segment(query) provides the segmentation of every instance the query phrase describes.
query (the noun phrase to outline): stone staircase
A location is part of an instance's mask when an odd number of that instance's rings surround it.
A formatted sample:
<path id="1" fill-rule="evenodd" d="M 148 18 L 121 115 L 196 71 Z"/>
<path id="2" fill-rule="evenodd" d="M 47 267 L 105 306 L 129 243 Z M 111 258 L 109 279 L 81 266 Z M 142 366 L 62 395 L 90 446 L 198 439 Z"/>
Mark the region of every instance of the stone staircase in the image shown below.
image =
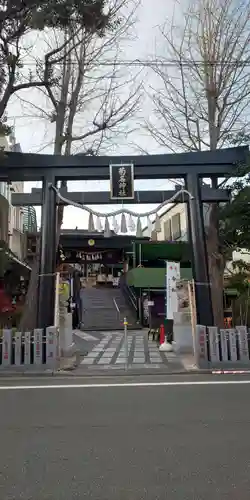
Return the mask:
<path id="1" fill-rule="evenodd" d="M 102 331 L 123 330 L 123 320 L 125 316 L 129 324 L 128 329 L 135 329 L 140 328 L 136 321 L 136 315 L 129 307 L 120 289 L 104 287 L 93 287 L 91 288 L 85 288 L 81 290 L 82 312 L 83 310 L 82 319 L 82 327 L 84 330 L 95 331 Z"/>

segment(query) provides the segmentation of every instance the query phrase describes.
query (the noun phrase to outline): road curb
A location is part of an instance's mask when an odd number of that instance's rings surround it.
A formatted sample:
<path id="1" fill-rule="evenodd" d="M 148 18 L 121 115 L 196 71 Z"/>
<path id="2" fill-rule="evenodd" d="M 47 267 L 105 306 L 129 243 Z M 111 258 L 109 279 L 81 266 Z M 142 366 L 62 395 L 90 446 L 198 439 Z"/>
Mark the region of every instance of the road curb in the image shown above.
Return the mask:
<path id="1" fill-rule="evenodd" d="M 92 377 L 97 378 L 101 378 L 105 377 L 109 378 L 116 377 L 126 377 L 157 376 L 155 377 L 164 376 L 173 376 L 184 375 L 188 376 L 211 375 L 239 375 L 249 374 L 249 371 L 244 372 L 240 370 L 222 372 L 223 371 L 217 371 L 205 369 L 201 370 L 188 370 L 162 371 L 150 370 L 140 371 L 138 370 L 134 371 L 130 370 L 126 371 L 118 370 L 106 371 L 102 370 L 94 371 L 84 371 L 81 373 L 75 373 L 76 366 L 63 369 L 57 371 L 45 372 L 2 372 L 0 375 L 0 380 L 6 378 L 36 378 L 34 377 L 49 378 L 54 377 L 58 378 L 68 376 L 71 378 L 87 378 Z"/>
<path id="2" fill-rule="evenodd" d="M 162 371 L 150 370 L 141 371 L 137 370 L 127 370 L 129 371 L 115 369 L 117 370 L 100 370 L 92 371 L 92 370 L 75 373 L 72 371 L 66 373 L 68 374 L 70 373 L 72 377 L 80 378 L 83 377 L 112 377 L 143 376 L 165 376 L 186 375 L 195 375 L 212 374 L 211 370 L 194 371 L 180 370 L 172 371 L 170 372 L 166 370 Z M 61 376 L 67 372 L 61 372 L 59 373 L 55 373 L 55 376 Z"/>

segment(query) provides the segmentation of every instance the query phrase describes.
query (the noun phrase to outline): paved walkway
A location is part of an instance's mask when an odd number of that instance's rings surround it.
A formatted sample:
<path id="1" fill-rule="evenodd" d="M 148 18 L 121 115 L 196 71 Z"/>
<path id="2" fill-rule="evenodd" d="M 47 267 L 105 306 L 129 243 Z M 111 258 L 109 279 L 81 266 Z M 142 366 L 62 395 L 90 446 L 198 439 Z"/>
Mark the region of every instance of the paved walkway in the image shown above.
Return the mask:
<path id="1" fill-rule="evenodd" d="M 128 331 L 128 365 L 135 368 L 162 368 L 167 366 L 170 369 L 178 369 L 183 370 L 183 365 L 175 353 L 160 353 L 156 342 L 147 339 L 147 332 L 139 331 Z M 103 333 L 102 337 L 99 341 L 88 353 L 81 361 L 81 367 L 91 368 L 98 367 L 108 368 L 109 367 L 123 368 L 126 363 L 126 347 L 123 332 L 118 332 Z M 80 337 L 84 340 L 86 333 L 82 332 L 75 332 L 75 335 Z M 95 336 L 95 332 L 93 332 L 93 337 Z"/>

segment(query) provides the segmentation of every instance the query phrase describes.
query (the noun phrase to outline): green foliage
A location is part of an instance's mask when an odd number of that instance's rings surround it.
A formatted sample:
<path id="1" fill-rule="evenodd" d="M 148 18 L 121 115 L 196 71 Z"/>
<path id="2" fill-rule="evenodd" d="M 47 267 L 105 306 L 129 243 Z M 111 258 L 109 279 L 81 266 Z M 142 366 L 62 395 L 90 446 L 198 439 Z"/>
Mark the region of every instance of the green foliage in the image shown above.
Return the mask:
<path id="1" fill-rule="evenodd" d="M 231 203 L 226 204 L 220 208 L 220 236 L 222 244 L 224 248 L 224 253 L 226 253 L 230 250 L 236 250 L 243 249 L 250 250 L 250 158 L 248 164 L 237 166 L 237 172 L 239 176 L 234 181 L 230 186 L 230 188 L 232 199 Z M 236 136 L 230 138 L 230 144 L 234 146 L 245 145 L 250 144 L 250 135 L 242 132 Z"/>
<path id="2" fill-rule="evenodd" d="M 0 120 L 0 136 L 8 136 L 10 135 L 12 131 L 12 127 L 10 126 L 2 120 L 1 122 Z"/>
<path id="3" fill-rule="evenodd" d="M 241 259 L 236 261 L 232 262 L 233 271 L 228 281 L 228 286 L 237 290 L 241 295 L 244 294 L 249 291 L 250 283 L 250 264 Z"/>
<path id="4" fill-rule="evenodd" d="M 87 30 L 94 31 L 102 33 L 109 22 L 109 12 L 105 13 L 106 0 L 25 0 L 4 0 L 1 2 L 0 19 L 0 29 L 5 35 L 5 39 L 13 40 L 18 36 L 23 34 L 27 28 L 42 29 L 49 27 L 65 28 L 71 25 L 72 22 L 76 22 Z"/>

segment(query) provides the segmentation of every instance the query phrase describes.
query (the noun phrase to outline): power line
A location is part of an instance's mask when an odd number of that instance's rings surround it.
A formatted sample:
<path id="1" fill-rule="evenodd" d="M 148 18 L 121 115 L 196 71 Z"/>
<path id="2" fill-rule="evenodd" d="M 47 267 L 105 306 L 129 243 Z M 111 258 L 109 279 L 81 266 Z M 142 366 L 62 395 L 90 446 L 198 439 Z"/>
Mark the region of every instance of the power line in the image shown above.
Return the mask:
<path id="1" fill-rule="evenodd" d="M 122 60 L 117 62 L 112 60 L 102 61 L 97 61 L 96 64 L 90 63 L 93 69 L 97 67 L 117 67 L 121 66 L 126 67 L 145 67 L 149 68 L 168 67 L 182 67 L 193 68 L 194 66 L 199 67 L 230 67 L 234 68 L 236 67 L 241 68 L 250 66 L 250 59 L 242 60 L 244 61 L 234 60 L 230 62 L 224 61 L 213 61 L 186 60 L 182 61 L 171 59 L 163 61 L 159 61 L 156 59 L 150 61 L 144 60 Z M 37 66 L 41 64 L 41 60 L 38 63 L 34 62 L 22 62 L 22 66 Z M 79 62 L 75 61 L 69 60 L 70 65 L 79 65 Z M 63 60 L 55 63 L 55 66 L 60 66 L 65 63 Z M 88 65 L 86 62 L 86 68 Z M 52 60 L 52 65 L 54 64 Z"/>

